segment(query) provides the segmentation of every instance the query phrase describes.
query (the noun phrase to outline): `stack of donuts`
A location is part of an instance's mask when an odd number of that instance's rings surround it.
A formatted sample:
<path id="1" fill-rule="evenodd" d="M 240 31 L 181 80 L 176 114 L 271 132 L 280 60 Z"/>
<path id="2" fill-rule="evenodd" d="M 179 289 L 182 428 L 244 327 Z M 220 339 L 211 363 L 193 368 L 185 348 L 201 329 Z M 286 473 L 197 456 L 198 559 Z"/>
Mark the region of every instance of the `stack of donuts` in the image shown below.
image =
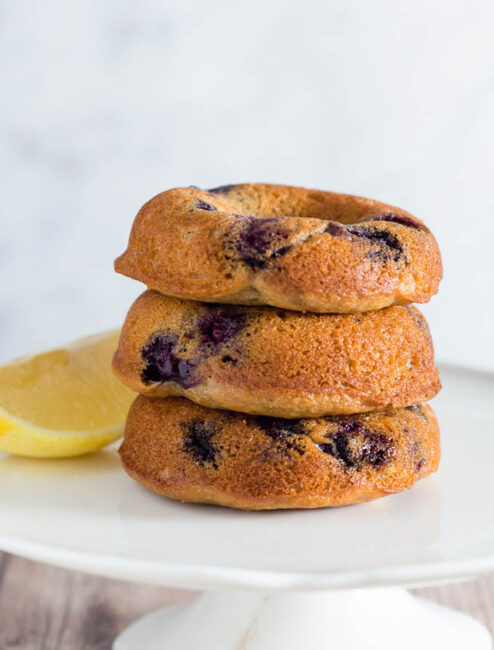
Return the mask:
<path id="1" fill-rule="evenodd" d="M 403 210 L 366 198 L 281 185 L 243 184 L 204 190 L 194 187 L 172 189 L 153 198 L 137 213 L 126 252 L 116 260 L 115 270 L 148 285 L 128 313 L 114 358 L 113 369 L 122 382 L 139 394 L 129 413 L 120 453 L 125 470 L 140 483 L 159 494 L 183 501 L 217 504 L 249 510 L 335 506 L 361 502 L 404 490 L 437 469 L 440 455 L 439 428 L 428 400 L 438 394 L 440 383 L 427 322 L 411 302 L 427 302 L 437 291 L 442 272 L 440 253 L 434 236 L 422 222 Z"/>

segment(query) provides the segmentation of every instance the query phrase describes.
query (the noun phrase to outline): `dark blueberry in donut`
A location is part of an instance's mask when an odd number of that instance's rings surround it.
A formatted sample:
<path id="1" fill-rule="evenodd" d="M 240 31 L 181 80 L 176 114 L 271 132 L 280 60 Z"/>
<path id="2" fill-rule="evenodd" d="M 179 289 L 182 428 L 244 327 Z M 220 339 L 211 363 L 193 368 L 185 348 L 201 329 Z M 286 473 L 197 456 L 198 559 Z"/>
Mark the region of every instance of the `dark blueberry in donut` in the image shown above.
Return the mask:
<path id="1" fill-rule="evenodd" d="M 361 447 L 361 452 L 357 462 L 367 463 L 373 466 L 379 466 L 385 463 L 389 458 L 391 448 L 392 444 L 392 440 L 387 436 L 383 434 L 367 431 L 363 435 L 363 441 Z"/>
<path id="2" fill-rule="evenodd" d="M 261 269 L 266 268 L 270 260 L 278 258 L 287 253 L 291 247 L 285 242 L 288 238 L 288 232 L 281 226 L 277 217 L 267 218 L 251 218 L 247 217 L 245 225 L 240 234 L 237 250 L 243 260 L 249 267 Z"/>
<path id="3" fill-rule="evenodd" d="M 386 230 L 371 228 L 362 225 L 348 226 L 346 230 L 354 236 L 379 245 L 381 249 L 369 253 L 370 259 L 378 258 L 384 261 L 391 259 L 396 262 L 404 255 L 403 247 L 399 239 L 392 233 Z"/>
<path id="4" fill-rule="evenodd" d="M 426 461 L 423 455 L 423 451 L 421 442 L 416 436 L 411 445 L 411 453 L 413 457 L 414 461 L 414 467 L 416 472 L 420 471 L 426 462 Z"/>
<path id="5" fill-rule="evenodd" d="M 144 383 L 148 384 L 157 382 L 161 383 L 173 381 L 185 388 L 187 388 L 197 385 L 198 381 L 194 377 L 195 363 L 190 360 L 178 358 L 175 353 L 178 342 L 176 335 L 164 333 L 153 335 L 142 350 L 142 358 L 146 365 L 141 374 L 142 379 Z"/>
<path id="6" fill-rule="evenodd" d="M 354 467 L 358 469 L 367 464 L 376 467 L 382 465 L 389 459 L 392 445 L 392 440 L 386 435 L 369 431 L 356 421 L 347 420 L 340 423 L 339 430 L 331 436 L 329 443 L 319 445 L 322 451 L 331 455 L 349 468 Z"/>
<path id="7" fill-rule="evenodd" d="M 196 208 L 198 209 L 212 211 L 217 211 L 217 209 L 215 206 L 200 199 L 197 199 L 196 204 Z"/>
<path id="8" fill-rule="evenodd" d="M 277 418 L 266 416 L 258 416 L 256 419 L 258 425 L 261 430 L 274 441 L 281 443 L 284 449 L 295 451 L 301 455 L 304 453 L 304 447 L 300 444 L 300 436 L 305 434 L 304 426 L 302 421 L 297 419 L 289 419 Z"/>
<path id="9" fill-rule="evenodd" d="M 305 428 L 302 420 L 298 419 L 288 419 L 265 416 L 258 416 L 257 419 L 258 426 L 269 436 L 274 439 L 278 439 L 293 435 L 305 435 Z"/>
<path id="10" fill-rule="evenodd" d="M 347 239 L 351 239 L 351 235 L 348 230 L 346 226 L 338 222 L 334 221 L 328 221 L 324 231 L 330 234 L 330 235 Z"/>
<path id="11" fill-rule="evenodd" d="M 213 439 L 217 431 L 216 427 L 210 422 L 200 419 L 195 419 L 181 424 L 185 434 L 184 441 L 184 448 L 187 453 L 193 456 L 196 461 L 203 465 L 211 463 L 215 469 L 218 469 L 217 460 L 219 455 L 219 451 L 215 445 Z"/>
<path id="12" fill-rule="evenodd" d="M 423 410 L 422 405 L 418 404 L 414 404 L 416 405 L 412 405 L 405 407 L 408 410 L 413 412 L 417 414 L 421 417 L 428 423 L 428 419 Z"/>
<path id="13" fill-rule="evenodd" d="M 229 184 L 231 185 L 226 185 L 213 188 L 206 190 L 211 194 L 224 194 L 229 192 L 237 188 L 242 186 L 238 184 Z"/>
<path id="14" fill-rule="evenodd" d="M 393 222 L 398 224 L 416 229 L 426 229 L 425 226 L 413 218 L 406 215 L 401 215 L 393 213 L 387 213 L 373 218 L 369 221 L 382 221 Z"/>
<path id="15" fill-rule="evenodd" d="M 361 425 L 358 422 L 350 420 L 345 420 L 340 423 L 338 432 L 331 436 L 331 440 L 329 444 L 323 444 L 319 445 L 323 452 L 330 454 L 342 462 L 349 467 L 353 466 L 355 464 L 351 454 L 351 450 L 349 446 L 349 440 L 353 437 L 357 437 L 362 433 L 363 429 Z"/>
<path id="16" fill-rule="evenodd" d="M 415 467 L 415 471 L 418 472 L 422 469 L 425 463 L 425 459 L 423 458 L 421 458 L 416 462 Z"/>
<path id="17" fill-rule="evenodd" d="M 295 451 L 301 455 L 305 452 L 304 447 L 300 443 L 300 436 L 306 435 L 305 428 L 302 420 L 298 419 L 287 419 L 264 416 L 258 416 L 256 420 L 259 427 L 263 432 L 275 441 L 281 442 L 285 448 Z"/>
<path id="18" fill-rule="evenodd" d="M 246 319 L 245 313 L 237 312 L 229 312 L 225 310 L 206 314 L 198 323 L 198 327 L 201 333 L 201 339 L 202 343 L 217 345 L 223 344 L 236 336 L 239 331 L 244 327 Z"/>

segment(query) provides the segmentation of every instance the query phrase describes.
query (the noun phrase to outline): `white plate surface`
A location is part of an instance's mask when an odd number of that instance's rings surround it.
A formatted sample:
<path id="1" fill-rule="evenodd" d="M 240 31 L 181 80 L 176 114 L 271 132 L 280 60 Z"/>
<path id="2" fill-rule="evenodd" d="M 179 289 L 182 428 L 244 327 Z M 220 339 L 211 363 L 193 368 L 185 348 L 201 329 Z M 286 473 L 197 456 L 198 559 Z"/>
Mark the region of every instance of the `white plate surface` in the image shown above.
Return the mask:
<path id="1" fill-rule="evenodd" d="M 439 472 L 407 492 L 358 506 L 308 511 L 245 513 L 216 507 L 185 505 L 155 496 L 131 480 L 121 469 L 114 449 L 85 457 L 67 460 L 33 460 L 0 455 L 0 549 L 70 568 L 126 579 L 164 585 L 200 588 L 307 589 L 363 587 L 392 584 L 410 585 L 475 575 L 494 568 L 494 375 L 448 366 L 442 368 L 443 393 L 433 402 L 442 430 L 443 458 Z"/>

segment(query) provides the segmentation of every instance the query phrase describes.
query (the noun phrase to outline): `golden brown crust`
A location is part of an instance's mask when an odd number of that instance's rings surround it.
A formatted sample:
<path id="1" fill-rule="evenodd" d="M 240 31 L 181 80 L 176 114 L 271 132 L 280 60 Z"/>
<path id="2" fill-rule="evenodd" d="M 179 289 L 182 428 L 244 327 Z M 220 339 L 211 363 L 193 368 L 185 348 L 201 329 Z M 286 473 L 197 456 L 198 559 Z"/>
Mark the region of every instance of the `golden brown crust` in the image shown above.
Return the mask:
<path id="1" fill-rule="evenodd" d="M 144 205 L 135 219 L 127 251 L 115 261 L 117 271 L 140 281 L 165 294 L 192 300 L 235 304 L 270 305 L 293 310 L 326 313 L 344 313 L 378 309 L 391 305 L 428 301 L 437 291 L 442 272 L 440 253 L 434 237 L 422 223 L 407 212 L 381 202 L 354 196 L 280 185 L 244 184 L 208 191 L 192 188 L 178 188 L 163 192 Z"/>
<path id="2" fill-rule="evenodd" d="M 205 408 L 181 398 L 156 399 L 139 396 L 131 408 L 120 453 L 125 470 L 141 484 L 159 494 L 183 501 L 217 504 L 249 510 L 338 506 L 362 502 L 410 488 L 415 481 L 437 470 L 440 456 L 439 429 L 432 409 L 427 405 L 369 414 L 301 420 L 288 420 L 251 416 Z"/>
<path id="3" fill-rule="evenodd" d="M 427 325 L 420 312 L 413 307 L 396 306 L 361 314 L 308 314 L 265 307 L 248 307 L 205 304 L 166 297 L 154 291 L 147 291 L 138 298 L 128 313 L 114 359 L 114 370 L 121 381 L 135 391 L 152 396 L 183 396 L 205 406 L 279 417 L 317 417 L 329 414 L 353 413 L 406 406 L 431 399 L 441 389 L 438 373 L 434 364 L 432 343 Z"/>

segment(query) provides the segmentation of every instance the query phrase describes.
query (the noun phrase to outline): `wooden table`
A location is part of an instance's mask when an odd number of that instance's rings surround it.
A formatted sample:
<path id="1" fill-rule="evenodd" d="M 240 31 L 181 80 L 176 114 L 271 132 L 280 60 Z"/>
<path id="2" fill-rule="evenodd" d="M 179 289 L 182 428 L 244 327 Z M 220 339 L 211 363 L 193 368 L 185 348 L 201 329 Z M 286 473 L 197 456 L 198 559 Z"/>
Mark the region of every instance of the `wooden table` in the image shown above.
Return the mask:
<path id="1" fill-rule="evenodd" d="M 190 598 L 191 592 L 137 585 L 67 571 L 0 553 L 0 649 L 8 650 L 110 650 L 112 641 L 118 633 L 140 616 L 162 606 Z M 416 593 L 471 614 L 485 623 L 494 634 L 494 574 L 474 582 L 416 590 Z"/>

